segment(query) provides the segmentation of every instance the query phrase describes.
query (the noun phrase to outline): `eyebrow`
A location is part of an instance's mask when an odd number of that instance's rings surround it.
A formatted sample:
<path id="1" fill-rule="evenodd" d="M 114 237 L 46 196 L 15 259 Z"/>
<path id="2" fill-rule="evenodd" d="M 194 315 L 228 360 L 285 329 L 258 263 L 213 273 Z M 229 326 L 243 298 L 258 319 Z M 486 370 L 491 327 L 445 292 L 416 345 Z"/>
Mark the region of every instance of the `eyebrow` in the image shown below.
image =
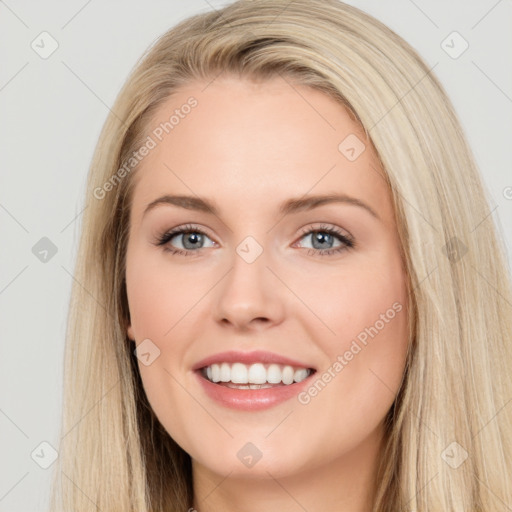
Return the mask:
<path id="1" fill-rule="evenodd" d="M 318 195 L 299 198 L 293 198 L 282 203 L 279 209 L 279 213 L 284 216 L 299 212 L 313 209 L 326 204 L 341 203 L 357 206 L 364 209 L 377 219 L 381 220 L 375 210 L 365 203 L 358 199 L 344 194 L 328 194 L 324 195 Z M 201 211 L 215 216 L 219 216 L 219 210 L 213 203 L 206 199 L 198 196 L 174 195 L 164 195 L 149 203 L 144 211 L 143 216 L 156 207 L 160 205 L 174 205 L 189 210 Z"/>

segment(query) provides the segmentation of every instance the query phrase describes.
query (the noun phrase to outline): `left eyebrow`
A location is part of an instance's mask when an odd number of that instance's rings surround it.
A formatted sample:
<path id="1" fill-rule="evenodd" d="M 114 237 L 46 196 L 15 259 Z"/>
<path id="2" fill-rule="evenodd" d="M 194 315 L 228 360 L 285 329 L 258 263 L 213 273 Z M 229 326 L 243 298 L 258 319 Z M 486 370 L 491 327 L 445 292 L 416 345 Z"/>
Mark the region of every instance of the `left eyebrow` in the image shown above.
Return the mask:
<path id="1" fill-rule="evenodd" d="M 309 210 L 316 208 L 325 204 L 336 203 L 342 203 L 360 207 L 364 209 L 377 219 L 381 220 L 379 216 L 374 209 L 359 199 L 343 194 L 330 194 L 326 195 L 321 195 L 302 197 L 304 198 L 291 199 L 282 204 L 280 208 L 280 212 L 282 215 L 286 215 L 300 211 Z"/>
<path id="2" fill-rule="evenodd" d="M 374 209 L 359 199 L 343 194 L 330 194 L 324 195 L 309 196 L 300 198 L 293 198 L 282 203 L 279 209 L 279 213 L 284 216 L 299 212 L 316 208 L 326 204 L 335 203 L 342 203 L 363 208 L 375 218 L 381 220 L 379 216 Z M 186 209 L 204 212 L 215 216 L 219 216 L 219 210 L 213 203 L 206 199 L 196 196 L 174 195 L 165 195 L 156 199 L 148 204 L 144 212 L 143 216 L 158 205 L 166 204 L 173 205 Z"/>

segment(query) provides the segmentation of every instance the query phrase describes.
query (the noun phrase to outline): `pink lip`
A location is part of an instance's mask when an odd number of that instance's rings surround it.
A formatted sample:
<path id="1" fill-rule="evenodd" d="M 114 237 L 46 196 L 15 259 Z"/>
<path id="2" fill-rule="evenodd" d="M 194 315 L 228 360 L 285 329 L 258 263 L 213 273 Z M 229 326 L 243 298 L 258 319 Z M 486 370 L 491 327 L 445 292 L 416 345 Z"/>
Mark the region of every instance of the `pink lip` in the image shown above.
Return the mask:
<path id="1" fill-rule="evenodd" d="M 195 370 L 217 363 L 227 362 L 230 363 L 240 362 L 244 364 L 251 364 L 256 363 L 289 365 L 294 367 L 313 368 L 308 364 L 266 351 L 257 350 L 252 352 L 229 351 L 215 354 L 204 359 L 195 364 L 192 369 Z"/>
<path id="2" fill-rule="evenodd" d="M 236 389 L 230 388 L 211 382 L 202 375 L 201 371 L 198 370 L 194 372 L 207 395 L 212 399 L 216 401 L 223 406 L 235 409 L 249 411 L 256 411 L 269 408 L 292 398 L 302 391 L 309 384 L 315 372 L 301 382 L 288 385 L 282 385 L 271 388 L 255 389 Z"/>
<path id="3" fill-rule="evenodd" d="M 292 398 L 310 384 L 312 377 L 316 372 L 312 372 L 310 376 L 300 382 L 287 385 L 280 385 L 272 388 L 254 389 L 234 389 L 211 382 L 203 376 L 201 369 L 212 364 L 226 362 L 230 363 L 239 362 L 246 364 L 250 364 L 258 362 L 265 364 L 278 364 L 306 368 L 312 367 L 302 362 L 272 353 L 264 351 L 243 352 L 229 351 L 208 357 L 195 364 L 193 368 L 194 372 L 205 392 L 209 397 L 225 407 L 248 411 L 256 411 L 269 408 Z"/>

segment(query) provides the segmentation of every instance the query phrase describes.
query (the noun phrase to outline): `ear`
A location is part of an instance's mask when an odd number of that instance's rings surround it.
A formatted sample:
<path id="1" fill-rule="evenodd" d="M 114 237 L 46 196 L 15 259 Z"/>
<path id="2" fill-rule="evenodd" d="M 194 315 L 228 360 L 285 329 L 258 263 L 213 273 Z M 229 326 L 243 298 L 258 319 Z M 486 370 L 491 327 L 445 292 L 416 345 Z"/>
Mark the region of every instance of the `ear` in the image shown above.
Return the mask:
<path id="1" fill-rule="evenodd" d="M 127 328 L 127 333 L 128 337 L 131 341 L 135 341 L 135 338 L 131 324 L 129 324 Z"/>

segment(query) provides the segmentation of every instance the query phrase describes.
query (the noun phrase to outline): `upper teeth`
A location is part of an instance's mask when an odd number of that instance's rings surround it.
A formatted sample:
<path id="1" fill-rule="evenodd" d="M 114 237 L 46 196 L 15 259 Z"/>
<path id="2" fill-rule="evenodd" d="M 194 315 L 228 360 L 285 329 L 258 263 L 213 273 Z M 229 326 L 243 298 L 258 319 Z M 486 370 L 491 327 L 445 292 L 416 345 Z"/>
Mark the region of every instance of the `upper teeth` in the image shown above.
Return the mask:
<path id="1" fill-rule="evenodd" d="M 291 366 L 274 364 L 266 365 L 259 363 L 248 365 L 240 363 L 222 363 L 220 364 L 213 364 L 203 369 L 203 373 L 211 382 L 230 382 L 240 384 L 266 384 L 264 383 L 277 384 L 281 383 L 288 385 L 294 382 L 300 382 L 309 376 L 311 371 L 305 368 L 299 368 L 295 369 Z"/>

